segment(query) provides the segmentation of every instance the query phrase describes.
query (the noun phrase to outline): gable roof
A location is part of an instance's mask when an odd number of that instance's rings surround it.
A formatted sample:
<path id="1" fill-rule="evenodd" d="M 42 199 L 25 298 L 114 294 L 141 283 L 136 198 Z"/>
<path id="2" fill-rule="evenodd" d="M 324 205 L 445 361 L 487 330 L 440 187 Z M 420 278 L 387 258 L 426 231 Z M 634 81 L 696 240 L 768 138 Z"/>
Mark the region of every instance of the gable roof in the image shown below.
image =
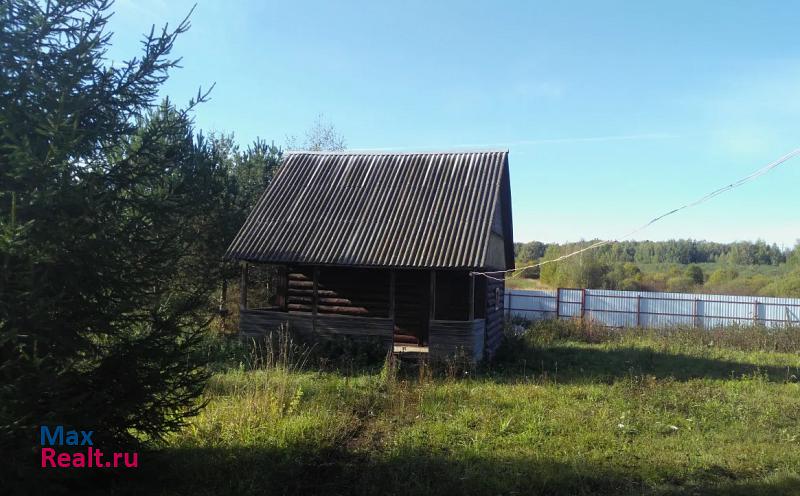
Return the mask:
<path id="1" fill-rule="evenodd" d="M 240 260 L 275 263 L 422 268 L 485 268 L 495 212 L 501 212 L 506 268 L 513 268 L 513 240 L 507 151 L 484 151 L 477 152 L 400 153 L 318 152 L 298 152 L 289 154 L 226 252 L 226 257 Z"/>

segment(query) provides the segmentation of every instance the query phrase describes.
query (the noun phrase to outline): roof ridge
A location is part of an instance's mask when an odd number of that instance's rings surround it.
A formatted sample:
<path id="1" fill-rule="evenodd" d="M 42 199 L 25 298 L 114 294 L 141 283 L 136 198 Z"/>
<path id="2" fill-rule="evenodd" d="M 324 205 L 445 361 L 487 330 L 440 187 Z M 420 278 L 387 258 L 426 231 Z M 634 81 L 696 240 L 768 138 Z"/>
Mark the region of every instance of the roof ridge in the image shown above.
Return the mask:
<path id="1" fill-rule="evenodd" d="M 296 150 L 288 150 L 283 153 L 287 154 L 298 155 L 302 154 L 309 155 L 328 155 L 332 156 L 341 155 L 450 155 L 473 154 L 509 153 L 509 149 L 456 149 L 446 150 L 398 150 L 376 149 L 355 149 L 335 151 L 318 151 Z"/>

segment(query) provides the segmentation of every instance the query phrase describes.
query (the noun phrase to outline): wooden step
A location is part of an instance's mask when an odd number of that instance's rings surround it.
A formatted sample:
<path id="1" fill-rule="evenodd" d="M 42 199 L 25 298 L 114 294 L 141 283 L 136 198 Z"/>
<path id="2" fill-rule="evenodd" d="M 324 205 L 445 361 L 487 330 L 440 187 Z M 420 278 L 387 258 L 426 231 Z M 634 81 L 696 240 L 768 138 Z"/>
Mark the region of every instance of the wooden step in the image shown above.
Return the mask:
<path id="1" fill-rule="evenodd" d="M 400 334 L 396 333 L 394 336 L 394 342 L 397 344 L 407 344 L 418 345 L 420 340 L 415 336 L 406 334 Z"/>

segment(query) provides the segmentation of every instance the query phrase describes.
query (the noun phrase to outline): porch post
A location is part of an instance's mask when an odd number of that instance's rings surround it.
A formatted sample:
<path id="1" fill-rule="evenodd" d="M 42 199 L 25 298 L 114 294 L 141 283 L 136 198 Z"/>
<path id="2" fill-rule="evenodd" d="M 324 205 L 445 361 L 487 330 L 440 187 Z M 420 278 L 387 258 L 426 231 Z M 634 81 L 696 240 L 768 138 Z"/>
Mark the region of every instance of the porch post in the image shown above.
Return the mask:
<path id="1" fill-rule="evenodd" d="M 469 311 L 468 320 L 472 321 L 475 317 L 475 304 L 474 306 L 475 300 L 475 276 L 472 274 L 469 275 L 470 280 L 469 303 Z"/>
<path id="2" fill-rule="evenodd" d="M 430 275 L 430 320 L 435 320 L 436 293 L 436 274 L 435 270 L 431 270 Z"/>
<path id="3" fill-rule="evenodd" d="M 278 290 L 279 295 L 278 296 L 277 303 L 281 311 L 287 311 L 288 307 L 287 308 L 288 280 L 288 275 L 289 271 L 288 266 L 280 266 L 279 270 L 278 279 L 279 279 L 278 284 L 279 287 Z"/>
<path id="4" fill-rule="evenodd" d="M 248 266 L 247 262 L 243 262 L 241 268 L 240 298 L 240 310 L 247 310 L 247 295 L 248 273 Z"/>
<path id="5" fill-rule="evenodd" d="M 313 283 L 312 306 L 312 312 L 315 318 L 318 312 L 319 296 L 318 289 L 319 271 L 319 267 L 314 266 L 313 271 Z"/>
<path id="6" fill-rule="evenodd" d="M 390 279 L 389 298 L 389 318 L 394 320 L 395 316 L 395 304 L 396 282 L 396 278 L 395 271 L 391 268 L 389 272 Z"/>
<path id="7" fill-rule="evenodd" d="M 314 265 L 313 272 L 313 283 L 312 306 L 312 329 L 315 334 L 316 332 L 316 328 L 318 311 L 319 297 L 318 288 L 319 282 L 319 267 Z"/>

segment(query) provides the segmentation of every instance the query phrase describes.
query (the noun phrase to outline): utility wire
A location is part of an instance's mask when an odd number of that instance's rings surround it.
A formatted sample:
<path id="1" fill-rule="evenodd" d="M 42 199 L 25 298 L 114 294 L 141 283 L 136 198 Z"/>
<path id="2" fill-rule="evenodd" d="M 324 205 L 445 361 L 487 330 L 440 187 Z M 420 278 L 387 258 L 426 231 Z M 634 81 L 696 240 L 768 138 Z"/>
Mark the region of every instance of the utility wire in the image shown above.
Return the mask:
<path id="1" fill-rule="evenodd" d="M 519 276 L 524 270 L 539 267 L 551 263 L 555 263 L 572 257 L 587 251 L 631 237 L 666 217 L 699 205 L 708 201 L 726 192 L 739 187 L 764 175 L 800 154 L 800 148 L 798 148 L 759 169 L 747 176 L 701 197 L 694 201 L 681 206 L 654 218 L 645 224 L 639 227 L 615 240 L 598 241 L 586 247 L 551 260 L 548 260 L 520 268 L 501 271 L 479 272 L 471 272 L 470 275 L 479 275 L 499 281 L 506 279 L 498 277 L 493 277 L 493 274 L 504 274 L 512 272 L 516 272 L 511 278 Z"/>

